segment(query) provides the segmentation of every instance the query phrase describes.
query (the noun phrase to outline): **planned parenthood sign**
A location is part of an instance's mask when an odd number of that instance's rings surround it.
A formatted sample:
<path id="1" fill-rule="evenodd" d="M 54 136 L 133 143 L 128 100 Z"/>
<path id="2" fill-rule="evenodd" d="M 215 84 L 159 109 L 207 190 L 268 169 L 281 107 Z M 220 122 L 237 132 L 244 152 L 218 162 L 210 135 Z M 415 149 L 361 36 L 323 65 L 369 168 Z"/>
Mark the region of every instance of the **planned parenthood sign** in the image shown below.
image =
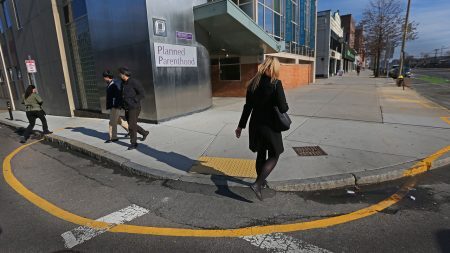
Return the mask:
<path id="1" fill-rule="evenodd" d="M 154 43 L 155 58 L 156 66 L 159 67 L 197 67 L 197 47 L 174 45 L 172 44 Z"/>

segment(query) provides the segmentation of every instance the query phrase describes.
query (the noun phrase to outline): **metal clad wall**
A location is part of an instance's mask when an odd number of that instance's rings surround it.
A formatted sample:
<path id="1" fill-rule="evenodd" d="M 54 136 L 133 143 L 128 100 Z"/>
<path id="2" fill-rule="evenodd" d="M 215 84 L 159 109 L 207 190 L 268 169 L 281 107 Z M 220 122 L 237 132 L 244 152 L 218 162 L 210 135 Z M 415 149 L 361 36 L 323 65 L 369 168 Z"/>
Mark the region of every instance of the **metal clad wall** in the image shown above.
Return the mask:
<path id="1" fill-rule="evenodd" d="M 40 0 L 38 1 L 16 1 L 17 9 L 21 19 L 22 29 L 18 30 L 13 10 L 10 10 L 11 18 L 13 25 L 13 32 L 18 60 L 23 77 L 24 86 L 28 85 L 28 80 L 25 62 L 29 54 L 36 62 L 37 70 L 36 79 L 39 92 L 44 100 L 44 108 L 48 114 L 64 116 L 70 116 L 67 96 L 64 84 L 65 84 L 58 46 L 51 4 L 51 0 Z M 21 104 L 16 102 L 17 109 L 24 109 Z"/>
<path id="2" fill-rule="evenodd" d="M 198 68 L 186 67 L 156 67 L 154 56 L 151 60 L 154 74 L 153 77 L 155 88 L 157 115 L 157 120 L 163 120 L 205 109 L 211 106 L 212 102 L 210 72 L 210 64 L 209 55 L 205 47 L 195 41 L 195 33 L 193 11 L 193 6 L 207 2 L 197 0 L 191 1 L 168 0 L 164 1 L 152 0 L 147 0 L 148 24 L 149 29 L 152 55 L 154 55 L 153 43 L 156 42 L 160 43 L 185 45 L 197 47 L 197 56 Z M 155 36 L 153 29 L 153 22 L 152 18 L 158 18 L 166 20 L 167 37 Z M 193 33 L 193 41 L 176 39 L 176 31 Z"/>
<path id="3" fill-rule="evenodd" d="M 121 66 L 127 66 L 133 73 L 133 77 L 141 81 L 146 92 L 146 96 L 142 104 L 142 109 L 140 117 L 149 120 L 157 120 L 153 79 L 149 43 L 149 37 L 146 4 L 146 0 L 108 0 L 107 5 L 103 1 L 93 0 L 86 0 L 87 5 L 90 33 L 95 62 L 95 67 L 98 78 L 98 85 L 100 90 L 102 111 L 105 112 L 105 84 L 101 75 L 105 69 L 109 69 L 113 71 L 117 74 L 117 69 Z"/>

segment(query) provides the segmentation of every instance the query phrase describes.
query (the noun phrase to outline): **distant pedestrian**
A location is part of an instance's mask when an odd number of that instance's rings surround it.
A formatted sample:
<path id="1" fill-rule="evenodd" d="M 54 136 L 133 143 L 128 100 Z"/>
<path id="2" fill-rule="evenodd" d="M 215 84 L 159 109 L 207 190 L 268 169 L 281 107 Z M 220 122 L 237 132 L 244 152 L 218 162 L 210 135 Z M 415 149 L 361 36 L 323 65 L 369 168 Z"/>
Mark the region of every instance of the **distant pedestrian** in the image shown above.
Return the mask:
<path id="1" fill-rule="evenodd" d="M 137 140 L 137 133 L 141 134 L 142 136 L 141 140 L 144 141 L 149 133 L 137 124 L 138 118 L 141 110 L 141 106 L 140 101 L 145 97 L 143 88 L 141 84 L 138 80 L 131 77 L 131 71 L 127 68 L 123 67 L 119 69 L 120 76 L 123 82 L 123 107 L 125 110 L 125 116 L 128 123 L 129 128 L 130 140 L 131 144 L 128 149 L 129 150 L 136 149 L 138 145 Z"/>
<path id="2" fill-rule="evenodd" d="M 257 74 L 249 81 L 246 96 L 246 102 L 237 128 L 235 132 L 237 138 L 240 138 L 242 129 L 245 128 L 249 117 L 251 115 L 249 126 L 249 147 L 251 151 L 257 152 L 256 165 L 257 179 L 250 187 L 255 193 L 258 199 L 262 200 L 262 195 L 261 190 L 267 183 L 266 179 L 273 170 L 277 163 L 280 155 L 284 150 L 281 132 L 275 129 L 274 117 L 275 118 L 274 106 L 277 106 L 280 112 L 284 113 L 288 111 L 288 106 L 281 81 L 278 79 L 279 75 L 280 63 L 276 58 L 268 57 L 258 68 Z"/>
<path id="3" fill-rule="evenodd" d="M 44 110 L 42 108 L 43 101 L 41 97 L 37 93 L 35 85 L 29 85 L 26 90 L 24 96 L 23 104 L 25 105 L 26 110 L 26 114 L 29 124 L 26 129 L 20 141 L 22 143 L 26 143 L 26 142 L 30 136 L 33 129 L 35 125 L 36 119 L 39 118 L 42 123 L 43 133 L 46 134 L 50 134 L 52 133 L 48 128 Z"/>
<path id="4" fill-rule="evenodd" d="M 358 77 L 360 75 L 361 67 L 360 65 L 357 65 L 356 69 Z"/>
<path id="5" fill-rule="evenodd" d="M 107 69 L 103 74 L 103 77 L 107 85 L 106 92 L 106 109 L 110 110 L 109 133 L 109 139 L 104 142 L 109 143 L 118 141 L 117 134 L 117 124 L 120 124 L 128 133 L 128 123 L 120 116 L 120 112 L 122 107 L 122 94 L 121 85 L 119 81 L 114 79 L 113 73 Z"/>

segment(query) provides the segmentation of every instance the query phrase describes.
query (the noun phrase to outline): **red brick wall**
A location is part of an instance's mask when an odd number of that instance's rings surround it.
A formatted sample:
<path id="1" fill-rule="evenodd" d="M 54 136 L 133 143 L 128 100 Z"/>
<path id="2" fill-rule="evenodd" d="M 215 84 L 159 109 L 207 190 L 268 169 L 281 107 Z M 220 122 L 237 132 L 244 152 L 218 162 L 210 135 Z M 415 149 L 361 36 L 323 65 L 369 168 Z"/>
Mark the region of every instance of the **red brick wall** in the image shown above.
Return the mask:
<path id="1" fill-rule="evenodd" d="M 257 64 L 241 64 L 241 81 L 221 81 L 219 74 L 219 66 L 215 65 L 211 66 L 211 77 L 213 96 L 218 97 L 241 97 L 245 96 L 246 90 L 246 83 L 256 74 L 257 68 Z M 284 88 L 288 89 L 310 84 L 312 81 L 312 64 L 281 64 L 279 79 L 282 81 Z"/>
<path id="2" fill-rule="evenodd" d="M 281 64 L 280 73 L 279 79 L 282 81 L 284 88 L 288 89 L 310 84 L 312 81 L 312 64 Z"/>
<path id="3" fill-rule="evenodd" d="M 213 96 L 218 97 L 241 97 L 245 96 L 246 92 L 246 84 L 256 73 L 258 64 L 241 64 L 241 81 L 224 81 L 220 80 L 219 69 L 219 65 L 211 65 L 211 77 Z"/>

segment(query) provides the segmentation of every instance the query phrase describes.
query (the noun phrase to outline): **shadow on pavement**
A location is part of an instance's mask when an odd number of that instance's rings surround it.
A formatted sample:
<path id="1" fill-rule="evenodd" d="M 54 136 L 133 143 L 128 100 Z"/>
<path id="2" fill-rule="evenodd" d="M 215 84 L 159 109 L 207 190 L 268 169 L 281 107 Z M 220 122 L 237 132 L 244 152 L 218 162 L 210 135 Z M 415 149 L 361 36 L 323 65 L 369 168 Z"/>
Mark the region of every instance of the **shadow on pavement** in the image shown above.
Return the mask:
<path id="1" fill-rule="evenodd" d="M 106 132 L 100 132 L 96 130 L 83 127 L 69 127 L 65 129 L 67 129 L 73 131 L 71 132 L 76 132 L 81 133 L 85 135 L 98 138 L 106 141 L 107 140 L 109 139 L 109 134 Z"/>
<path id="2" fill-rule="evenodd" d="M 436 233 L 437 241 L 441 249 L 441 252 L 450 252 L 450 230 L 446 229 L 448 230 L 441 230 Z"/>
<path id="3" fill-rule="evenodd" d="M 176 152 L 167 152 L 158 150 L 143 143 L 139 143 L 136 151 L 140 152 L 150 157 L 152 157 L 158 161 L 183 172 L 189 172 L 193 165 L 201 162 L 192 159 Z M 217 188 L 216 194 L 244 202 L 252 203 L 253 202 L 231 191 L 228 185 L 228 181 L 239 183 L 245 185 L 250 185 L 246 182 L 237 178 L 227 176 L 211 167 L 206 168 L 210 171 L 212 171 L 211 179 Z M 81 133 L 85 135 L 95 137 L 100 139 L 107 140 L 109 137 L 108 133 L 82 127 L 69 127 L 70 131 Z M 128 148 L 129 144 L 120 140 L 115 143 Z M 124 157 L 125 155 L 129 151 L 124 150 Z M 104 145 L 110 145 L 109 143 Z M 202 164 L 201 166 L 206 166 Z"/>
<path id="4" fill-rule="evenodd" d="M 211 179 L 214 184 L 216 185 L 217 189 L 215 192 L 216 194 L 230 198 L 240 201 L 246 202 L 249 203 L 253 203 L 253 201 L 251 201 L 231 191 L 229 186 L 228 183 L 229 181 L 238 183 L 240 184 L 249 186 L 251 184 L 249 183 L 237 178 L 227 176 L 227 177 L 220 175 L 211 175 Z"/>

